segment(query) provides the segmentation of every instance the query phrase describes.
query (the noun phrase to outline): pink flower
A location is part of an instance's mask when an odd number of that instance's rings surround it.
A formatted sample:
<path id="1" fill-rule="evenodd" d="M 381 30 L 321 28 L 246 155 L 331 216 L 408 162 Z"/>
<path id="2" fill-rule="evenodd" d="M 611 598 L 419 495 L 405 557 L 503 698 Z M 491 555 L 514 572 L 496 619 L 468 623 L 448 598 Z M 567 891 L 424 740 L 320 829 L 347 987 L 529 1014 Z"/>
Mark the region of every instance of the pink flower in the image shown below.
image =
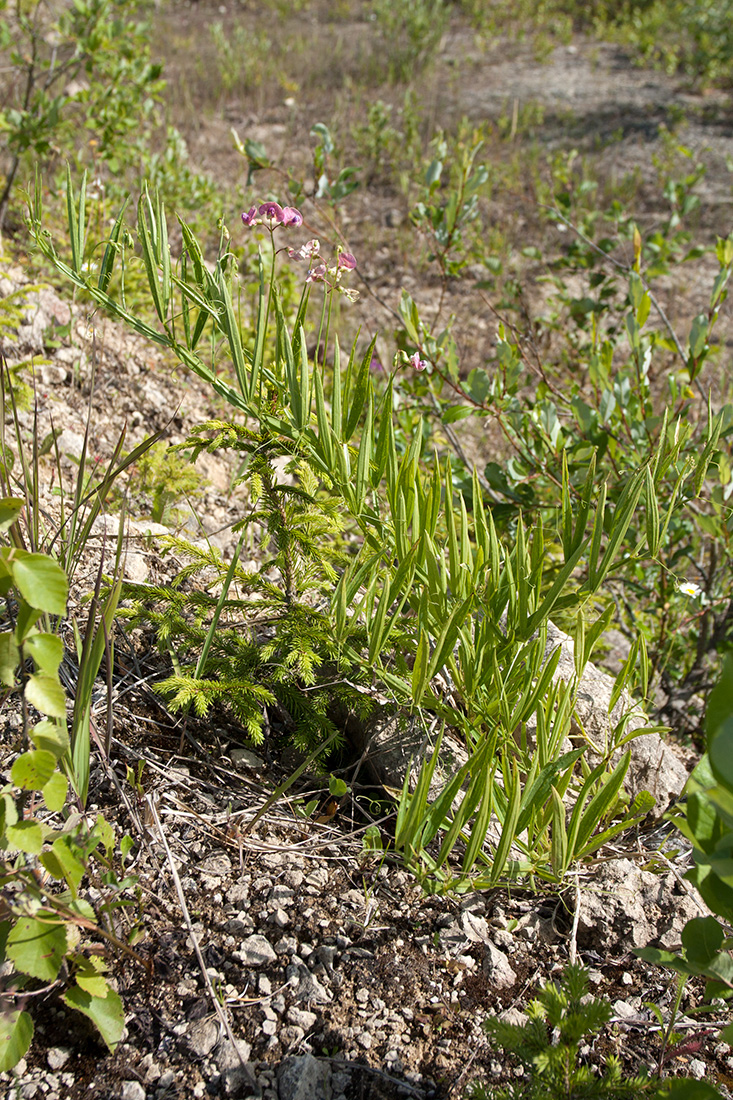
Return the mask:
<path id="1" fill-rule="evenodd" d="M 424 371 L 428 366 L 427 362 L 421 359 L 418 350 L 408 360 L 413 369 L 417 371 Z"/>
<path id="2" fill-rule="evenodd" d="M 282 223 L 286 226 L 300 227 L 303 223 L 303 216 L 296 208 L 290 207 L 284 207 L 282 210 Z"/>
<path id="3" fill-rule="evenodd" d="M 260 216 L 277 223 L 283 223 L 284 220 L 283 209 L 277 202 L 268 202 L 260 205 L 258 211 Z"/>
<path id="4" fill-rule="evenodd" d="M 306 279 L 306 282 L 310 283 L 318 281 L 323 281 L 327 272 L 326 264 L 320 263 L 310 270 Z"/>
<path id="5" fill-rule="evenodd" d="M 355 257 L 351 253 L 343 252 L 338 255 L 338 268 L 347 270 L 351 270 L 355 269 L 357 265 Z"/>
<path id="6" fill-rule="evenodd" d="M 248 212 L 242 213 L 242 220 L 245 226 L 250 227 L 254 224 L 256 224 L 257 208 L 253 205 Z"/>
<path id="7" fill-rule="evenodd" d="M 288 248 L 288 254 L 290 259 L 300 261 L 307 259 L 319 254 L 320 247 L 320 243 L 317 239 L 313 239 L 302 246 L 298 249 Z"/>

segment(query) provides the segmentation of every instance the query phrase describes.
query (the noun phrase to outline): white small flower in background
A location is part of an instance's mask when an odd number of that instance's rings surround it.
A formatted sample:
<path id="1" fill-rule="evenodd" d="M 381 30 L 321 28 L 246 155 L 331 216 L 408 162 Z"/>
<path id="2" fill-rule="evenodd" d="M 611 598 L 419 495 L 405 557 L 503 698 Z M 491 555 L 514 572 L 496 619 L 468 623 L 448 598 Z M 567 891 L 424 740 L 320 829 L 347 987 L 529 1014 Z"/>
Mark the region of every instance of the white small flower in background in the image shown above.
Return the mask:
<path id="1" fill-rule="evenodd" d="M 682 594 L 692 598 L 698 598 L 703 594 L 701 587 L 691 582 L 686 581 L 678 583 L 678 589 Z"/>

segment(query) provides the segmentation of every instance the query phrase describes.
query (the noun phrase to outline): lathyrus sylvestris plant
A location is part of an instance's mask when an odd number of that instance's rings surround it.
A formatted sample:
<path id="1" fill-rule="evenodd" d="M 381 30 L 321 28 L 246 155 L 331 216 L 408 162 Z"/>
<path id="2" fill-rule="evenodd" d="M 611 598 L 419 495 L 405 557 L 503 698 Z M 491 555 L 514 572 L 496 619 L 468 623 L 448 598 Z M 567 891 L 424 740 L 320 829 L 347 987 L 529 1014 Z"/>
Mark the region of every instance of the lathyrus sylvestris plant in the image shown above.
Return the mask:
<path id="1" fill-rule="evenodd" d="M 684 452 L 685 424 L 667 418 L 659 427 L 653 449 L 609 492 L 589 446 L 584 479 L 564 465 L 555 508 L 500 535 L 478 474 L 459 491 L 448 457 L 424 463 L 422 425 L 405 435 L 394 411 L 394 374 L 378 393 L 371 372 L 373 345 L 344 357 L 332 328 L 332 300 L 356 262 L 349 252 L 324 262 L 315 242 L 288 251 L 309 264 L 294 325 L 287 325 L 277 295 L 276 242 L 302 228 L 301 212 L 272 202 L 255 206 L 243 217 L 246 227 L 259 223 L 272 237 L 269 273 L 261 259 L 252 343 L 243 338 L 236 256 L 225 235 L 216 262 L 207 264 L 193 232 L 181 221 L 182 251 L 172 256 L 164 204 L 144 191 L 138 205 L 136 236 L 141 261 L 131 254 L 123 210 L 103 243 L 88 240 L 84 180 L 78 197 L 67 179 L 70 256 L 63 259 L 43 226 L 40 182 L 31 200 L 29 226 L 39 248 L 58 271 L 113 316 L 176 356 L 230 404 L 232 420 L 200 426 L 190 441 L 197 447 L 233 446 L 243 454 L 251 507 L 240 526 L 256 525 L 262 562 L 252 573 L 208 556 L 217 588 L 191 595 L 175 588 L 136 592 L 150 598 L 162 641 L 172 650 L 175 673 L 166 686 L 180 705 L 205 710 L 214 698 L 225 698 L 259 737 L 266 707 L 277 701 L 294 715 L 294 735 L 312 744 L 332 738 L 327 703 L 340 694 L 354 704 L 376 694 L 454 731 L 467 751 L 467 762 L 431 802 L 429 778 L 439 750 L 437 745 L 414 791 L 404 786 L 395 843 L 426 884 L 436 889 L 533 874 L 560 879 L 569 866 L 648 809 L 648 798 L 626 812 L 619 799 L 629 751 L 611 763 L 630 736 L 621 722 L 599 766 L 589 769 L 583 746 L 564 751 L 578 679 L 613 612 L 604 593 L 611 577 L 659 554 L 680 501 L 701 491 L 722 425 L 711 412 L 704 441 L 694 458 Z M 546 623 L 558 611 L 575 624 L 576 677 L 571 684 L 553 683 L 557 654 L 545 657 Z M 157 320 L 151 323 L 125 305 L 124 270 L 133 262 L 143 263 Z M 306 331 L 312 289 L 324 290 L 315 362 L 308 354 Z M 645 688 L 649 669 L 642 641 L 620 674 L 617 690 L 638 678 Z M 538 716 L 535 743 L 522 735 L 528 717 Z M 99 272 L 91 278 L 84 263 L 99 252 Z M 679 486 L 671 498 L 658 493 L 669 477 Z M 295 477 L 286 485 L 278 472 L 284 460 Z M 110 293 L 112 273 L 117 265 L 119 293 Z M 266 338 L 274 314 L 276 339 Z M 499 839 L 486 840 L 498 821 Z"/>

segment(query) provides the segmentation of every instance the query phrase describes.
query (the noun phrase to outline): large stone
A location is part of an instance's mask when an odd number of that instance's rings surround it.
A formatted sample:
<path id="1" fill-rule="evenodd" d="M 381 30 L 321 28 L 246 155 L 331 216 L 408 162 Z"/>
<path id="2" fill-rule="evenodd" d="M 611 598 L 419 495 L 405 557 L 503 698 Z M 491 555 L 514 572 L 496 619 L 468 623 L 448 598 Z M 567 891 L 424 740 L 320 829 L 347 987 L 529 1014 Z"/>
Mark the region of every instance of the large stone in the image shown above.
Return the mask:
<path id="1" fill-rule="evenodd" d="M 217 1052 L 215 1060 L 220 1073 L 219 1089 L 226 1097 L 250 1097 L 254 1093 L 259 1094 L 259 1088 L 254 1067 L 249 1061 L 251 1051 L 250 1044 L 243 1040 L 237 1040 L 236 1047 L 229 1039 L 225 1039 Z"/>
<path id="2" fill-rule="evenodd" d="M 280 1100 L 331 1100 L 332 1093 L 331 1084 L 331 1069 L 327 1062 L 320 1061 L 310 1054 L 286 1058 L 278 1068 L 278 1087 Z"/>
<path id="3" fill-rule="evenodd" d="M 683 928 L 689 919 L 707 914 L 707 910 L 694 892 L 671 871 L 660 874 L 643 870 L 629 859 L 615 859 L 595 866 L 592 882 L 580 886 L 577 940 L 580 947 L 591 949 L 599 953 L 622 953 L 633 948 L 657 943 L 669 949 L 679 944 Z"/>
<path id="4" fill-rule="evenodd" d="M 253 967 L 267 965 L 276 961 L 277 956 L 268 940 L 260 934 L 252 934 L 242 942 L 240 949 L 243 964 Z"/>

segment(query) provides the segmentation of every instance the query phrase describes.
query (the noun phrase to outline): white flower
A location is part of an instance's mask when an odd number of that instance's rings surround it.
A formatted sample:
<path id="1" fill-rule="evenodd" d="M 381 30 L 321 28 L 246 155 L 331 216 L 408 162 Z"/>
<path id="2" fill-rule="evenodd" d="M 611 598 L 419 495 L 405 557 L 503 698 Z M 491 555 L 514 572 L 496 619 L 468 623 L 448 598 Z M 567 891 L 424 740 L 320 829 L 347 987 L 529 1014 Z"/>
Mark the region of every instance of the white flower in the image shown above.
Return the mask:
<path id="1" fill-rule="evenodd" d="M 678 589 L 682 594 L 692 598 L 699 598 L 702 594 L 702 589 L 697 585 L 691 582 L 680 582 L 678 585 Z"/>

